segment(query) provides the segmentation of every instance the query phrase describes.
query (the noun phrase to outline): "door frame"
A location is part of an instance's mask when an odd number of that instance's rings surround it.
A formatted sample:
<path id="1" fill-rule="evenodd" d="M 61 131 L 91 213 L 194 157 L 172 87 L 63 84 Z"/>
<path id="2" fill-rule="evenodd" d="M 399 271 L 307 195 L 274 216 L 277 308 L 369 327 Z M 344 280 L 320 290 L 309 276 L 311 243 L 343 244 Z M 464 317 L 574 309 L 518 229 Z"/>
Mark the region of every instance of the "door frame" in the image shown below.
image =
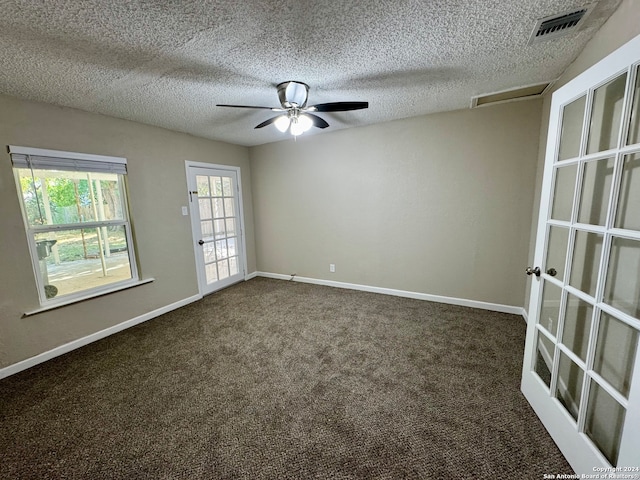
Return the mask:
<path id="1" fill-rule="evenodd" d="M 201 237 L 200 226 L 195 224 L 193 214 L 195 206 L 193 200 L 190 168 L 201 168 L 213 170 L 220 170 L 234 172 L 237 178 L 238 198 L 240 238 L 239 246 L 240 250 L 240 255 L 243 265 L 243 280 L 247 281 L 247 265 L 246 248 L 243 199 L 242 189 L 241 168 L 236 166 L 190 161 L 185 161 L 185 166 L 187 190 L 187 198 L 189 205 L 189 214 L 190 218 L 192 242 L 194 253 L 195 266 L 197 277 L 199 295 L 202 296 L 206 295 L 204 287 L 206 281 L 199 267 L 199 257 L 202 253 L 198 240 Z"/>
<path id="2" fill-rule="evenodd" d="M 537 225 L 534 265 L 543 265 L 546 245 L 546 225 L 550 210 L 550 203 L 553 186 L 553 167 L 560 137 L 562 107 L 570 103 L 590 90 L 604 84 L 624 71 L 628 71 L 631 64 L 636 69 L 640 62 L 629 62 L 629 58 L 637 55 L 640 50 L 640 34 L 628 42 L 554 92 L 552 96 L 548 129 L 540 203 Z M 549 402 L 560 404 L 553 396 L 544 398 L 540 394 L 538 387 L 542 388 L 542 380 L 539 387 L 531 380 L 525 383 L 525 376 L 531 376 L 536 347 L 534 343 L 537 323 L 540 313 L 540 291 L 543 277 L 532 276 L 532 284 L 530 293 L 526 345 L 523 366 L 521 390 L 545 427 L 557 444 L 571 466 L 579 474 L 594 474 L 595 467 L 610 468 L 606 458 L 589 442 L 575 442 L 575 429 L 567 413 L 560 408 L 549 408 Z M 632 379 L 628 400 L 629 406 L 640 404 L 640 355 L 636 355 L 634 370 L 636 379 Z M 640 408 L 627 408 L 624 429 L 622 435 L 624 445 L 624 437 L 633 433 L 626 429 L 637 430 L 640 423 Z M 627 134 L 631 97 L 624 106 L 622 136 Z M 590 108 L 591 93 L 587 98 L 586 108 Z M 601 465 L 592 465 L 594 458 L 601 461 Z M 633 79 L 631 74 L 627 79 L 626 89 Z M 587 111 L 584 122 L 588 121 L 589 116 Z M 606 254 L 604 247 L 602 255 Z M 586 434 L 578 433 L 581 437 Z"/>

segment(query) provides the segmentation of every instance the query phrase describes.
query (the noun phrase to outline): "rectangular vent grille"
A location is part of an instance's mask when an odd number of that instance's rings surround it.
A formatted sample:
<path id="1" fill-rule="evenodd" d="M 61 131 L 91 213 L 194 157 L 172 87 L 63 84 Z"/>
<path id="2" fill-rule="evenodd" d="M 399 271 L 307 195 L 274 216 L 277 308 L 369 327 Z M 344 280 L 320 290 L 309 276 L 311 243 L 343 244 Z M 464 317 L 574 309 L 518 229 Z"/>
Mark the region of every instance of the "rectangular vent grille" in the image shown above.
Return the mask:
<path id="1" fill-rule="evenodd" d="M 538 37 L 552 34 L 562 30 L 568 29 L 576 26 L 583 17 L 587 10 L 583 9 L 578 11 L 548 20 L 542 22 L 535 36 Z"/>
<path id="2" fill-rule="evenodd" d="M 529 44 L 553 38 L 557 38 L 576 31 L 578 26 L 584 23 L 584 20 L 591 9 L 591 6 L 587 6 L 574 11 L 558 15 L 547 17 L 537 20 L 536 24 L 532 33 Z"/>
<path id="3" fill-rule="evenodd" d="M 550 86 L 550 82 L 546 82 L 544 83 L 526 86 L 504 91 L 472 97 L 471 109 L 472 108 L 478 107 L 491 104 L 502 103 L 519 100 L 531 99 L 540 97 L 548 88 Z"/>

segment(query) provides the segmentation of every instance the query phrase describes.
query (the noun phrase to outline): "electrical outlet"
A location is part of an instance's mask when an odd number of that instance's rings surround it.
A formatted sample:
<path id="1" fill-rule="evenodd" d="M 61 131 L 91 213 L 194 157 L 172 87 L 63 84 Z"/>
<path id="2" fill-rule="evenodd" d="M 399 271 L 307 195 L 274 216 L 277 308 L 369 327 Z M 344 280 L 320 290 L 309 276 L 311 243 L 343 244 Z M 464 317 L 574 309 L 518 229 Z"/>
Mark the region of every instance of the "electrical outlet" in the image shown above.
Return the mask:
<path id="1" fill-rule="evenodd" d="M 329 270 L 331 273 L 335 273 L 336 269 L 335 264 L 330 264 L 329 266 Z"/>
<path id="2" fill-rule="evenodd" d="M 188 216 L 188 207 L 186 206 L 182 206 L 182 215 L 184 216 Z"/>

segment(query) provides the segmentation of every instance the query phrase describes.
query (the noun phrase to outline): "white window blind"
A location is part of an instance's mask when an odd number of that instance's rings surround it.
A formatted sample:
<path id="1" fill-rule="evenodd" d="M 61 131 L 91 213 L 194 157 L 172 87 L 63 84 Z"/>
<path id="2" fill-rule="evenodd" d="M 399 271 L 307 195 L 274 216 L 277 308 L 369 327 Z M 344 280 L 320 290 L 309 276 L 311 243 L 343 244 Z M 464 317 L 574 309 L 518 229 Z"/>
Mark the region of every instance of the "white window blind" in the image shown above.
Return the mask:
<path id="1" fill-rule="evenodd" d="M 85 172 L 97 172 L 121 174 L 127 174 L 126 158 L 95 155 L 24 147 L 9 146 L 9 152 L 11 156 L 12 163 L 15 168 L 24 168 L 46 170 L 76 171 Z"/>

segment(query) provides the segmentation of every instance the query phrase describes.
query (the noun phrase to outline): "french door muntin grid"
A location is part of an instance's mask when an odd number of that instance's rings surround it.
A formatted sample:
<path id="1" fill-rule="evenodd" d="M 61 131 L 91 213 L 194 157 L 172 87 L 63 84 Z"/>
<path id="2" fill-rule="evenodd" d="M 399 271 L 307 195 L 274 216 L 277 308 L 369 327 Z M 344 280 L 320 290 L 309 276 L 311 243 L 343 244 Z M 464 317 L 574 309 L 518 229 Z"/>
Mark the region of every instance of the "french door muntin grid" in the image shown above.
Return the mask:
<path id="1" fill-rule="evenodd" d="M 560 355 L 564 355 L 582 370 L 582 381 L 578 403 L 578 415 L 575 424 L 578 431 L 584 433 L 590 392 L 593 382 L 611 396 L 626 412 L 629 405 L 627 398 L 594 370 L 596 347 L 602 314 L 607 314 L 640 332 L 640 320 L 604 302 L 605 286 L 610 265 L 609 259 L 614 238 L 619 238 L 640 241 L 640 232 L 615 227 L 619 196 L 625 158 L 640 151 L 639 144 L 627 146 L 636 78 L 639 73 L 639 62 L 620 72 L 589 89 L 586 96 L 578 158 L 558 160 L 561 137 L 559 133 L 553 174 L 551 199 L 555 198 L 556 178 L 560 168 L 577 164 L 577 170 L 573 190 L 571 217 L 569 221 L 551 219 L 553 203 L 548 204 L 547 220 L 542 270 L 543 294 L 538 296 L 538 311 L 540 312 L 547 283 L 561 288 L 559 313 L 555 332 L 551 332 L 538 322 L 536 326 L 537 333 L 534 345 L 539 349 L 541 334 L 554 345 L 549 395 L 562 405 L 556 396 L 559 381 Z M 627 73 L 625 93 L 616 148 L 586 155 L 590 132 L 590 123 L 595 92 L 598 88 Z M 578 223 L 578 218 L 586 166 L 591 162 L 604 161 L 611 158 L 615 158 L 604 226 Z M 602 245 L 598 261 L 600 266 L 594 297 L 570 285 L 577 231 L 602 235 Z M 565 324 L 569 294 L 591 306 L 592 311 L 586 358 L 582 359 L 563 343 Z M 563 278 L 555 278 L 546 272 L 551 265 L 547 265 L 551 227 L 567 228 L 568 232 Z M 563 115 L 566 106 L 581 98 L 582 94 L 565 103 L 560 109 Z M 533 355 L 530 369 L 535 372 L 537 355 Z M 562 114 L 557 128 L 562 129 Z M 563 406 L 570 415 L 567 407 Z"/>
<path id="2" fill-rule="evenodd" d="M 198 203 L 200 215 L 200 223 L 204 242 L 203 248 L 206 282 L 210 283 L 230 277 L 239 273 L 239 245 L 236 203 L 237 186 L 232 176 L 216 175 L 197 175 L 196 180 Z M 205 223 L 210 223 L 212 229 L 202 228 Z M 211 232 L 212 236 L 205 238 L 205 230 Z M 223 228 L 217 228 L 218 222 L 222 222 Z M 203 186 L 201 181 L 206 183 L 206 190 Z"/>

